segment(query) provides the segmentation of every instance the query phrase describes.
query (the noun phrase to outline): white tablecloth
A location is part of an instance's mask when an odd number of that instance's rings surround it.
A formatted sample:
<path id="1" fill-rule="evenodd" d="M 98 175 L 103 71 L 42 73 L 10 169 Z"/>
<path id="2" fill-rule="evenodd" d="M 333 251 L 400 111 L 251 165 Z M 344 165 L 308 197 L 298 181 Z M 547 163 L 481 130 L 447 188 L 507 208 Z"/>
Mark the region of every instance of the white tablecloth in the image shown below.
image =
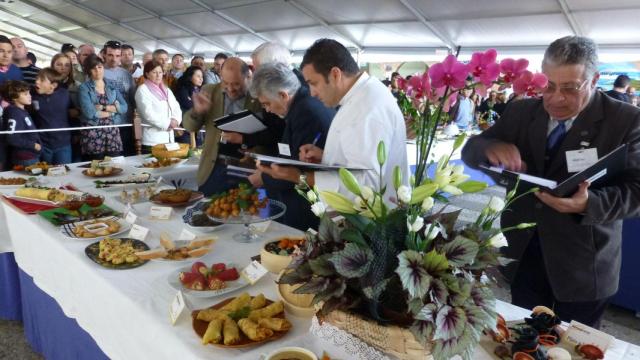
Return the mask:
<path id="1" fill-rule="evenodd" d="M 139 268 L 128 270 L 111 270 L 99 267 L 84 255 L 84 249 L 91 242 L 66 239 L 49 223 L 38 216 L 27 216 L 3 202 L 0 211 L 4 211 L 4 229 L 6 248 L 13 249 L 18 264 L 23 271 L 32 276 L 37 286 L 57 300 L 66 315 L 77 320 L 78 324 L 92 336 L 103 351 L 113 359 L 258 359 L 261 355 L 283 346 L 303 346 L 319 354 L 325 349 L 334 359 L 348 359 L 365 358 L 341 344 L 343 336 L 321 337 L 309 333 L 311 320 L 287 316 L 293 323 L 293 329 L 281 340 L 247 350 L 229 350 L 203 345 L 192 330 L 190 316 L 186 312 L 173 327 L 169 319 L 169 305 L 176 292 L 167 283 L 168 274 L 181 265 L 165 262 L 151 262 Z M 225 226 L 214 234 L 219 237 L 211 253 L 202 258 L 205 263 L 230 262 L 241 265 L 247 265 L 251 257 L 258 254 L 262 243 L 243 244 L 235 242 L 230 235 L 243 229 L 241 225 Z M 155 221 L 148 218 L 150 203 L 143 203 L 135 206 L 139 224 L 152 229 L 146 243 L 151 247 L 159 246 L 159 235 L 163 230 L 177 236 L 183 228 L 181 218 L 182 210 L 178 210 L 169 221 Z M 617 340 L 616 347 L 607 351 L 607 359 L 639 359 L 637 348 Z M 252 294 L 264 293 L 267 298 L 278 299 L 273 278 L 268 274 L 255 285 L 246 289 Z M 81 175 L 79 170 L 72 166 L 72 173 L 55 181 L 71 182 L 85 191 L 101 192 L 93 188 L 91 180 Z M 508 320 L 521 318 L 529 312 L 498 301 L 498 309 Z M 273 221 L 264 238 L 274 238 L 282 235 L 300 233 Z M 186 164 L 163 177 L 171 179 L 195 176 L 196 165 Z M 219 299 L 186 299 L 191 309 L 205 308 L 221 300 Z M 113 199 L 118 193 L 103 193 L 108 196 L 106 204 L 121 211 L 124 207 Z M 479 347 L 476 359 L 491 359 L 490 355 Z M 0 173 L 5 178 L 12 173 Z"/>

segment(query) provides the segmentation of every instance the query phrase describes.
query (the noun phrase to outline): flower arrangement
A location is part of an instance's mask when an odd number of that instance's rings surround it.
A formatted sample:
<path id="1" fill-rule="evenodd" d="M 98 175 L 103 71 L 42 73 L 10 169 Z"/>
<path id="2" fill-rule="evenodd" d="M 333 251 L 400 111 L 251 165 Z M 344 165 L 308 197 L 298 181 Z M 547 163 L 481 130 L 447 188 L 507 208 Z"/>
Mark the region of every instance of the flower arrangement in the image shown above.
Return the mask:
<path id="1" fill-rule="evenodd" d="M 350 195 L 304 187 L 296 189 L 311 203 L 312 211 L 322 219 L 317 234 L 308 233 L 305 246 L 295 257 L 280 279 L 280 283 L 302 285 L 294 292 L 304 294 L 314 294 L 314 304 L 321 304 L 320 315 L 325 315 L 335 310 L 346 310 L 360 313 L 378 322 L 408 328 L 420 344 L 430 345 L 434 359 L 447 359 L 456 354 L 470 359 L 484 329 L 496 327 L 495 298 L 488 285 L 481 280 L 485 270 L 509 262 L 500 255 L 499 248 L 507 245 L 503 232 L 530 227 L 535 224 L 521 224 L 512 228 L 494 228 L 493 224 L 511 203 L 527 193 L 516 195 L 515 190 L 509 192 L 504 200 L 493 197 L 474 222 L 467 224 L 458 224 L 459 211 L 445 213 L 446 205 L 435 212 L 435 202 L 448 203 L 448 197 L 483 190 L 488 184 L 468 179 L 463 166 L 450 163 L 451 156 L 463 145 L 466 134 L 457 137 L 450 154 L 442 156 L 437 163 L 427 160 L 435 135 L 435 130 L 447 108 L 455 99 L 454 93 L 465 87 L 486 87 L 495 83 L 506 86 L 521 79 L 525 91 L 534 92 L 543 85 L 539 75 L 528 77 L 524 60 L 504 60 L 497 65 L 495 50 L 474 54 L 470 64 L 463 64 L 450 54 L 442 63 L 434 64 L 427 73 L 414 76 L 404 88 L 421 120 L 418 125 L 416 174 L 409 179 L 403 179 L 400 167 L 393 168 L 393 186 L 396 195 L 395 199 L 383 199 L 387 186 L 381 179 L 377 190 L 360 183 L 346 168 L 339 171 L 341 180 Z M 381 173 L 387 157 L 384 143 L 380 143 L 376 152 Z M 332 221 L 327 214 L 329 207 L 346 219 L 342 227 Z M 427 177 L 427 169 L 435 166 L 433 177 Z M 466 77 L 472 77 L 475 82 L 469 84 Z"/>

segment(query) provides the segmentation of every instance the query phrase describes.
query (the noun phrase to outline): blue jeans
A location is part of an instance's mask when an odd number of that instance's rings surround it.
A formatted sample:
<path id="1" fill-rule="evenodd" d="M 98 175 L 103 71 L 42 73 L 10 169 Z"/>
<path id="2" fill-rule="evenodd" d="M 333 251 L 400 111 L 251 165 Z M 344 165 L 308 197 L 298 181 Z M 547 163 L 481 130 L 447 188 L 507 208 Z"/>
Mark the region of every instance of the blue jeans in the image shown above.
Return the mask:
<path id="1" fill-rule="evenodd" d="M 25 160 L 13 159 L 12 164 L 13 166 L 17 165 L 28 166 L 32 165 L 38 162 L 39 160 L 39 158 L 32 158 L 34 159 Z"/>
<path id="2" fill-rule="evenodd" d="M 218 163 L 214 167 L 211 173 L 205 183 L 199 186 L 199 191 L 204 193 L 206 197 L 223 192 L 238 186 L 241 181 L 241 179 L 237 177 L 229 176 L 226 174 L 227 168 L 225 164 Z"/>
<path id="3" fill-rule="evenodd" d="M 43 146 L 41 153 L 41 160 L 46 162 L 50 164 L 59 165 L 68 164 L 72 162 L 72 152 L 71 145 L 64 146 L 53 149 Z"/>

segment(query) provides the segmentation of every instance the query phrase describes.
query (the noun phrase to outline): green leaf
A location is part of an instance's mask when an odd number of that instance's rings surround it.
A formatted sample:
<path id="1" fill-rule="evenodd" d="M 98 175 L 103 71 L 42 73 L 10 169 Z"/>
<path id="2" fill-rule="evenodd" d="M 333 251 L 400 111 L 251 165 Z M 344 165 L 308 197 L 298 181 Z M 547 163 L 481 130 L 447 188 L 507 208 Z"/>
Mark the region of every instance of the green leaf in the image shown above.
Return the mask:
<path id="1" fill-rule="evenodd" d="M 435 322 L 437 313 L 437 305 L 433 303 L 429 303 L 429 304 L 424 305 L 420 310 L 414 317 L 415 319 L 420 320 L 431 322 Z"/>
<path id="2" fill-rule="evenodd" d="M 413 189 L 410 204 L 416 204 L 420 203 L 427 197 L 431 196 L 436 192 L 438 188 L 438 184 L 433 183 L 421 185 Z"/>
<path id="3" fill-rule="evenodd" d="M 431 274 L 435 274 L 446 270 L 450 267 L 447 259 L 445 255 L 439 253 L 434 249 L 428 253 L 424 257 L 424 265 L 427 271 Z"/>
<path id="4" fill-rule="evenodd" d="M 343 240 L 347 242 L 356 244 L 360 247 L 367 247 L 367 244 L 361 232 L 353 228 L 349 228 L 343 230 L 340 235 Z"/>
<path id="5" fill-rule="evenodd" d="M 328 278 L 320 277 L 314 277 L 309 281 L 293 291 L 293 293 L 298 294 L 316 294 L 326 289 L 330 281 Z"/>
<path id="6" fill-rule="evenodd" d="M 362 248 L 352 243 L 347 243 L 344 249 L 333 254 L 329 260 L 334 266 L 337 272 L 341 275 L 347 278 L 357 278 L 362 276 L 367 273 L 371 265 L 373 258 L 373 254 L 369 248 Z"/>
<path id="7" fill-rule="evenodd" d="M 328 191 L 323 191 L 320 193 L 326 203 L 338 212 L 346 214 L 355 214 L 358 212 L 354 208 L 352 202 L 347 198 L 343 195 L 339 193 Z"/>
<path id="8" fill-rule="evenodd" d="M 338 298 L 342 296 L 347 286 L 345 282 L 341 279 L 337 279 L 328 283 L 327 287 L 322 291 L 315 295 L 313 301 L 313 305 L 317 304 L 320 302 L 325 301 L 331 298 Z"/>
<path id="9" fill-rule="evenodd" d="M 464 192 L 465 193 L 473 193 L 482 191 L 486 189 L 488 185 L 487 183 L 479 181 L 471 180 L 467 180 L 457 185 L 457 188 Z"/>
<path id="10" fill-rule="evenodd" d="M 431 281 L 429 292 L 433 300 L 441 304 L 444 304 L 449 296 L 449 291 L 447 287 L 443 281 L 437 278 L 436 278 Z"/>
<path id="11" fill-rule="evenodd" d="M 463 309 L 459 307 L 453 307 L 446 305 L 438 310 L 436 318 L 436 330 L 434 336 L 435 340 L 441 339 L 442 340 L 447 340 L 456 338 L 463 334 L 466 323 L 466 315 Z"/>
<path id="12" fill-rule="evenodd" d="M 342 182 L 349 191 L 356 195 L 360 196 L 361 194 L 360 186 L 357 180 L 353 174 L 348 170 L 344 168 L 339 168 L 339 176 Z"/>
<path id="13" fill-rule="evenodd" d="M 413 322 L 413 324 L 409 329 L 414 336 L 417 341 L 422 344 L 426 344 L 430 343 L 432 337 L 435 331 L 433 322 L 418 320 Z"/>
<path id="14" fill-rule="evenodd" d="M 341 232 L 339 228 L 327 215 L 321 218 L 320 224 L 318 230 L 318 239 L 320 243 L 342 243 L 341 238 Z"/>
<path id="15" fill-rule="evenodd" d="M 248 317 L 250 312 L 251 312 L 251 308 L 248 306 L 246 306 L 242 308 L 228 314 L 229 317 L 236 321 L 237 321 L 243 318 L 247 318 Z"/>
<path id="16" fill-rule="evenodd" d="M 467 136 L 465 132 L 462 132 L 461 134 L 457 136 L 454 142 L 453 149 L 452 151 L 455 151 L 463 145 L 465 140 L 466 140 L 466 136 Z"/>
<path id="17" fill-rule="evenodd" d="M 427 272 L 423 265 L 423 256 L 418 252 L 410 250 L 402 251 L 398 256 L 399 264 L 395 271 L 399 276 L 404 289 L 408 291 L 409 295 L 413 298 L 422 298 L 426 293 L 429 288 L 431 277 Z"/>
<path id="18" fill-rule="evenodd" d="M 333 254 L 329 253 L 330 254 L 325 254 L 318 257 L 314 259 L 310 259 L 309 262 L 310 267 L 314 274 L 318 276 L 330 276 L 335 274 L 335 270 L 332 264 L 329 260 Z"/>
<path id="19" fill-rule="evenodd" d="M 450 265 L 458 267 L 463 267 L 461 266 L 472 264 L 479 249 L 478 244 L 462 236 L 458 235 L 454 240 L 445 244 L 442 248 L 442 250 L 445 254 Z"/>

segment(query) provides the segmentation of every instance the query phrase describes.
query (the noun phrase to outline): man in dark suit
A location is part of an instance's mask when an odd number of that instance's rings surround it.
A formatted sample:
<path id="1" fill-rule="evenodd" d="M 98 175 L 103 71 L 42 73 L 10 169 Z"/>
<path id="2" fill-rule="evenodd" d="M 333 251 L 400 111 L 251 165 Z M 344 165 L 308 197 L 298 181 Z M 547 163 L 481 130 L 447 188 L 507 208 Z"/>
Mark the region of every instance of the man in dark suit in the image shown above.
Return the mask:
<path id="1" fill-rule="evenodd" d="M 320 101 L 310 95 L 308 87 L 302 85 L 294 72 L 286 65 L 282 63 L 270 63 L 262 65 L 254 75 L 250 90 L 253 97 L 257 98 L 266 110 L 283 118 L 286 124 L 281 143 L 285 148 L 279 152 L 281 156 L 298 160 L 299 149 L 302 145 L 313 143 L 320 148 L 324 148 L 325 141 L 336 110 L 324 106 Z M 296 192 L 294 183 L 282 180 L 277 180 L 259 170 L 248 178 L 255 187 L 264 186 L 270 198 L 279 200 L 287 205 L 287 210 L 281 221 L 287 225 L 305 231 L 309 228 L 317 229 L 319 222 L 319 218 L 311 212 L 310 203 Z"/>
<path id="2" fill-rule="evenodd" d="M 607 95 L 613 98 L 627 103 L 632 103 L 627 93 L 627 89 L 629 88 L 631 80 L 627 75 L 622 74 L 618 76 L 615 80 L 613 84 L 613 89 L 606 92 Z"/>
<path id="3" fill-rule="evenodd" d="M 555 41 L 546 49 L 542 69 L 550 82 L 541 99 L 528 99 L 511 103 L 495 125 L 480 135 L 470 139 L 462 153 L 464 162 L 474 168 L 486 162 L 509 169 L 561 182 L 570 176 L 566 159 L 576 155 L 570 151 L 584 148 L 597 150 L 597 156 L 602 157 L 624 143 L 629 144 L 626 169 L 612 181 L 595 188 L 584 182 L 571 197 L 559 198 L 543 191 L 519 199 L 502 215 L 501 226 L 507 227 L 524 222 L 535 222 L 537 226 L 531 229 L 513 231 L 506 234 L 509 244 L 504 255 L 518 260 L 502 271 L 511 281 L 512 303 L 527 308 L 542 305 L 550 307 L 565 321 L 574 320 L 597 327 L 610 297 L 617 292 L 621 259 L 621 233 L 623 219 L 640 215 L 640 109 L 615 100 L 595 90 L 599 75 L 597 71 L 597 50 L 594 41 L 583 37 L 569 36 Z"/>

